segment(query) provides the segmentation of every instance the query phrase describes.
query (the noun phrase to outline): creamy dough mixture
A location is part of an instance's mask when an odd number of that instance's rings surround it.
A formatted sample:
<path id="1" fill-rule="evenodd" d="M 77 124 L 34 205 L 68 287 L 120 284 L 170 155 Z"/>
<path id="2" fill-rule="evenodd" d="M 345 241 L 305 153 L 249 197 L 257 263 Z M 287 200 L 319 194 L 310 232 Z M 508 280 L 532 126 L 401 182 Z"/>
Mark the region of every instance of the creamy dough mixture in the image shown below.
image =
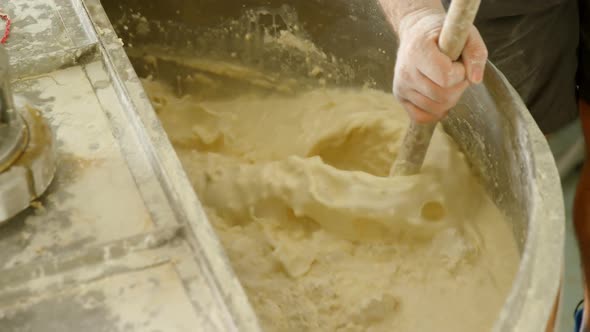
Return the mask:
<path id="1" fill-rule="evenodd" d="M 145 80 L 145 86 L 196 190 L 266 331 L 432 331 L 467 332 L 488 330 L 492 325 L 509 291 L 519 260 L 516 243 L 508 225 L 477 182 L 454 142 L 440 128 L 436 131 L 421 174 L 408 177 L 387 177 L 408 122 L 406 115 L 390 94 L 370 89 L 319 89 L 296 96 L 268 97 L 243 96 L 233 100 L 205 101 L 190 96 L 179 98 L 164 84 Z"/>

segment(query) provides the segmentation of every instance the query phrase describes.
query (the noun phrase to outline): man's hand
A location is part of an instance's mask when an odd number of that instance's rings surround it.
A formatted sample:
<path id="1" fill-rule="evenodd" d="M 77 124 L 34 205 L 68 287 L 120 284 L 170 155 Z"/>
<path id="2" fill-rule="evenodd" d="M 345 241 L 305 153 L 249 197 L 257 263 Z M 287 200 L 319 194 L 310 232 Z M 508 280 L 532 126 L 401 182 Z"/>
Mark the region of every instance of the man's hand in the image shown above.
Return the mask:
<path id="1" fill-rule="evenodd" d="M 394 76 L 393 89 L 394 94 L 412 118 L 419 123 L 426 123 L 442 119 L 457 102 L 466 88 L 471 84 L 477 84 L 482 81 L 487 55 L 487 49 L 477 29 L 472 27 L 459 61 L 454 62 L 439 50 L 438 41 L 444 19 L 444 11 L 436 9 L 424 9 L 405 15 L 399 23 L 399 36 L 400 42 Z"/>

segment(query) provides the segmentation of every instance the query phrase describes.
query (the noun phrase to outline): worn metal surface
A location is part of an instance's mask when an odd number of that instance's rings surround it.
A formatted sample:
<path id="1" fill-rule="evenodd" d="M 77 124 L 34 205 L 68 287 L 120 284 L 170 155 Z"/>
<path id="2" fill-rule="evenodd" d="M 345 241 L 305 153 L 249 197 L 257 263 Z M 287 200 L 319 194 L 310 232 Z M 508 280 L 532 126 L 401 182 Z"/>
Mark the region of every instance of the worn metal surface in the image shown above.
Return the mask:
<path id="1" fill-rule="evenodd" d="M 298 63 L 305 63 L 306 59 L 281 67 L 287 57 L 273 56 L 278 50 L 264 47 L 264 33 L 271 35 L 281 28 L 290 28 L 293 32 L 303 26 L 305 36 L 328 55 L 334 55 L 341 65 L 348 65 L 355 75 L 338 80 L 333 79 L 327 84 L 348 85 L 367 84 L 390 91 L 395 54 L 395 39 L 375 2 L 356 0 L 318 0 L 297 2 L 260 0 L 204 1 L 175 0 L 151 1 L 129 0 L 123 3 L 115 0 L 102 0 L 103 5 L 117 29 L 118 34 L 129 44 L 129 54 L 134 56 L 136 47 L 169 46 L 171 54 L 186 54 L 208 58 L 226 59 L 284 77 L 303 76 L 307 74 L 305 66 L 297 67 Z M 559 178 L 554 161 L 545 139 L 518 95 L 503 76 L 492 64 L 488 64 L 483 84 L 471 88 L 443 124 L 465 153 L 493 200 L 509 219 L 522 254 L 521 263 L 512 290 L 494 327 L 494 331 L 540 331 L 544 329 L 558 290 L 563 260 L 564 230 L 564 210 Z M 176 77 L 190 73 L 193 69 L 181 66 L 171 67 L 159 68 L 159 78 L 175 82 Z M 140 14 L 150 27 L 149 34 L 138 34 L 129 18 Z M 133 61 L 139 73 L 146 64 L 140 53 Z M 244 34 L 251 34 L 249 39 L 244 39 Z"/>
<path id="2" fill-rule="evenodd" d="M 11 57 L 11 72 L 14 78 L 43 74 L 81 62 L 89 61 L 91 57 L 96 57 L 95 49 L 98 37 L 91 33 L 91 26 L 85 16 L 79 15 L 82 4 L 78 1 L 62 0 L 33 0 L 31 1 L 0 1 L 1 8 L 13 18 L 11 35 L 6 47 Z"/>
<path id="3" fill-rule="evenodd" d="M 188 181 L 154 114 L 132 69 L 125 57 L 119 41 L 112 31 L 101 31 L 101 40 L 87 15 L 85 4 L 77 0 L 43 0 L 17 1 L 1 0 L 0 5 L 13 19 L 13 31 L 8 46 L 16 79 L 13 85 L 17 109 L 29 106 L 39 109 L 55 134 L 57 167 L 55 178 L 47 192 L 28 209 L 0 226 L 0 331 L 236 331 L 238 326 L 256 330 L 257 322 L 209 224 Z M 232 303 L 240 312 L 230 311 Z"/>
<path id="4" fill-rule="evenodd" d="M 564 256 L 565 222 L 564 205 L 559 175 L 547 141 L 518 95 L 505 78 L 492 64 L 488 63 L 483 84 L 470 88 L 448 118 L 443 123 L 447 131 L 464 151 L 495 202 L 511 221 L 514 233 L 521 250 L 521 262 L 510 294 L 496 323 L 494 331 L 544 331 L 557 297 L 563 272 Z"/>

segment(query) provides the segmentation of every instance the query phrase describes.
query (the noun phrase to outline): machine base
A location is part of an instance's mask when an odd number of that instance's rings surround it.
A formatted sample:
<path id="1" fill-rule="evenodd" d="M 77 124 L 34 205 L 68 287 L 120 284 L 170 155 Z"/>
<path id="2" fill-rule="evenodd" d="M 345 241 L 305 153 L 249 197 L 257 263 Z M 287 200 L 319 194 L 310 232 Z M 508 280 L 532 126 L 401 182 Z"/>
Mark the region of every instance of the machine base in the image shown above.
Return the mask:
<path id="1" fill-rule="evenodd" d="M 26 107 L 20 114 L 27 128 L 28 142 L 23 152 L 10 166 L 0 173 L 0 224 L 8 220 L 31 205 L 32 201 L 42 195 L 50 184 L 55 174 L 56 164 L 53 135 L 47 123 L 38 110 Z"/>

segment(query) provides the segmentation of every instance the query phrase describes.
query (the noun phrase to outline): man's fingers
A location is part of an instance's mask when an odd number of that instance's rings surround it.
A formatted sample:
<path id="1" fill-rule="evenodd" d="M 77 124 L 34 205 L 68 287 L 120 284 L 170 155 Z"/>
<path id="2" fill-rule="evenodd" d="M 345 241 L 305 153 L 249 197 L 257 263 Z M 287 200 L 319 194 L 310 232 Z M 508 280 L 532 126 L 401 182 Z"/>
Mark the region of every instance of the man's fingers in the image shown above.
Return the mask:
<path id="1" fill-rule="evenodd" d="M 471 30 L 462 53 L 462 63 L 464 64 L 467 74 L 467 78 L 471 83 L 476 84 L 480 83 L 482 80 L 488 55 L 488 51 L 482 38 L 477 29 L 472 25 Z"/>
<path id="2" fill-rule="evenodd" d="M 442 104 L 446 104 L 450 103 L 451 108 L 460 97 L 469 84 L 468 80 L 463 80 L 448 88 L 441 87 L 427 77 L 420 73 L 418 73 L 414 79 L 415 81 L 414 87 L 416 91 L 438 103 Z"/>
<path id="3" fill-rule="evenodd" d="M 451 59 L 444 54 L 438 49 L 438 45 L 434 42 L 428 45 L 428 49 L 424 50 L 423 54 L 418 55 L 419 57 L 417 65 L 418 70 L 425 76 L 441 87 L 450 87 L 455 85 L 465 79 L 465 66 L 459 62 L 452 62 Z"/>
<path id="4" fill-rule="evenodd" d="M 406 100 L 411 103 L 419 109 L 428 113 L 437 119 L 440 119 L 444 117 L 448 111 L 445 105 L 436 102 L 414 90 L 410 90 L 405 93 Z"/>
<path id="5" fill-rule="evenodd" d="M 448 83 L 449 84 L 444 87 L 450 87 L 454 86 L 459 83 L 466 80 L 466 72 L 465 67 L 462 63 L 458 62 L 452 62 L 451 68 L 451 72 Z"/>
<path id="6" fill-rule="evenodd" d="M 412 119 L 418 123 L 422 124 L 429 123 L 436 121 L 439 121 L 437 117 L 421 109 L 408 101 L 402 101 L 401 103 L 404 108 Z"/>

